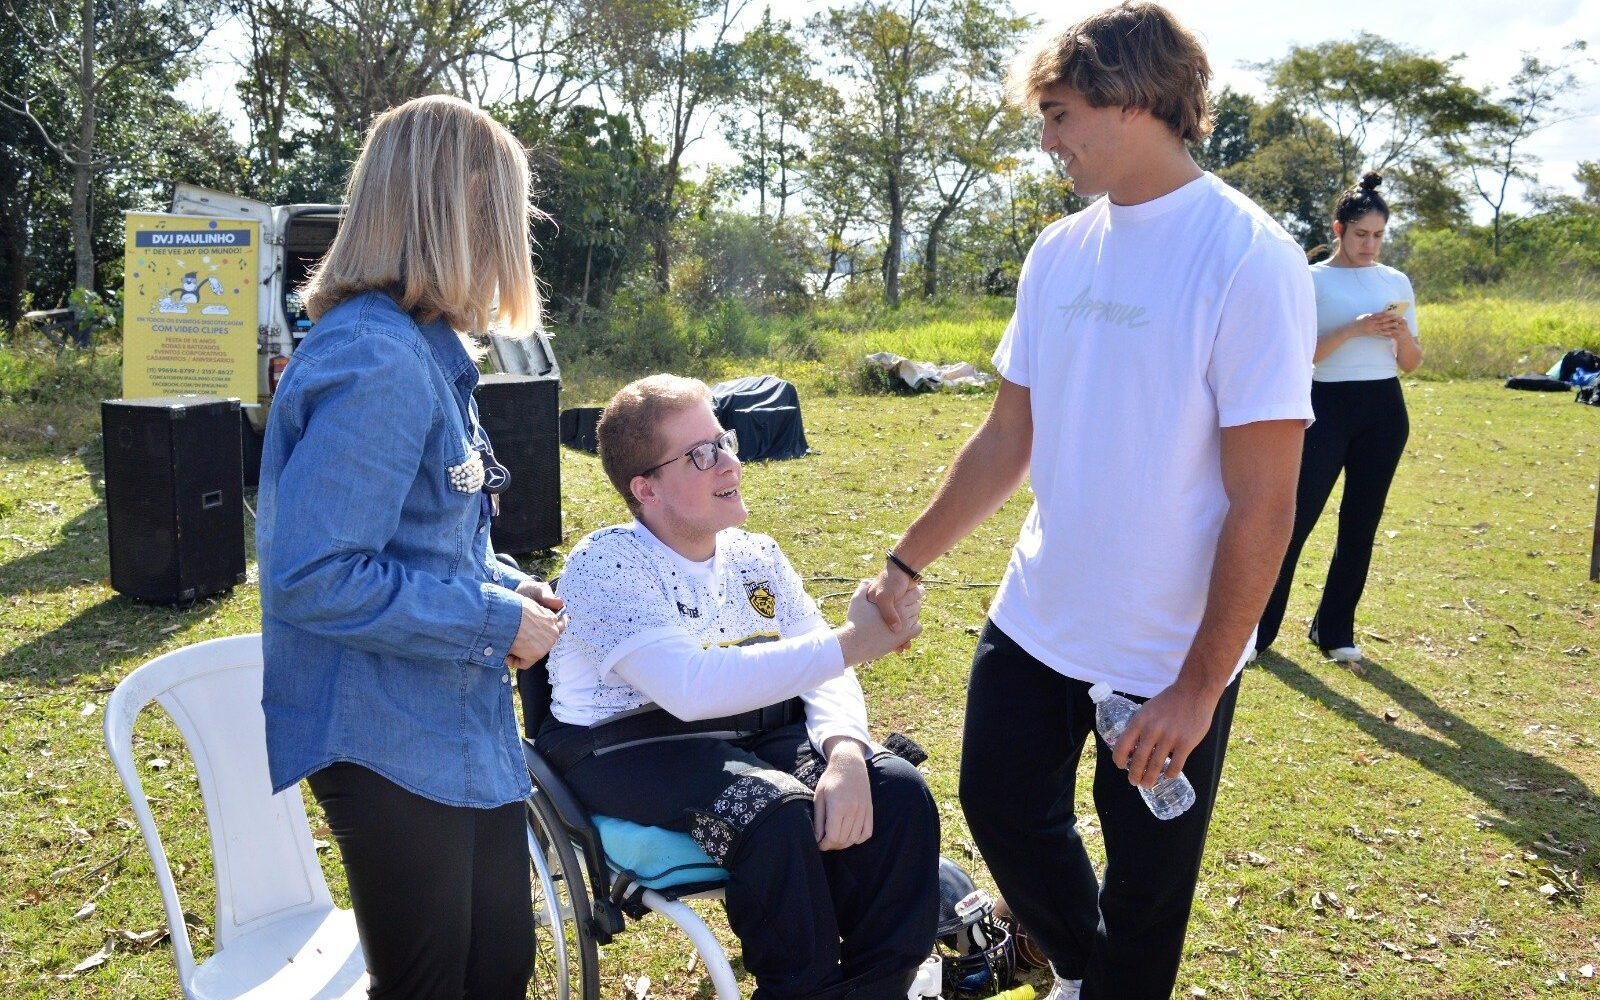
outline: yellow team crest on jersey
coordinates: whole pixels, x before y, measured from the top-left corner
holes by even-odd
[[[749,602],[752,608],[764,618],[771,619],[775,618],[776,610],[776,597],[766,580],[745,583]]]

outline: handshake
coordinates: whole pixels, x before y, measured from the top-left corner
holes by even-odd
[[[879,658],[897,650],[903,651],[921,632],[919,617],[925,593],[924,588],[906,577],[886,569],[876,580],[860,582],[849,604],[846,623],[835,630],[847,666],[856,666]]]

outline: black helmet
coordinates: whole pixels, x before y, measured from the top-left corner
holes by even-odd
[[[1014,970],[1012,940],[1008,931],[993,920],[994,902],[990,895],[977,887],[968,873],[948,858],[940,857],[939,865],[940,912],[937,933],[942,955],[944,988],[956,997],[993,993],[1010,985]]]

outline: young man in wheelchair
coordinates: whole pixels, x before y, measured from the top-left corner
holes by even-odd
[[[911,628],[891,633],[859,587],[842,626],[830,629],[772,538],[746,532],[736,439],[719,425],[703,382],[659,374],[630,384],[612,397],[597,428],[603,467],[636,520],[592,533],[571,552],[559,584],[570,624],[550,658],[551,714],[536,743],[592,812],[686,832],[729,873],[725,908],[761,1000],[903,1000],[919,965],[932,950],[938,914],[938,815],[915,764],[870,741],[862,692],[850,668],[886,654],[915,636],[921,589],[906,597]],[[921,759],[907,740],[902,752]]]

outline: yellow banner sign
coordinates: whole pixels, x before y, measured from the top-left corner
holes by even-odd
[[[132,399],[194,393],[255,401],[258,392],[257,355],[259,224],[255,221],[154,214],[129,213],[126,218],[123,365],[123,397]]]

